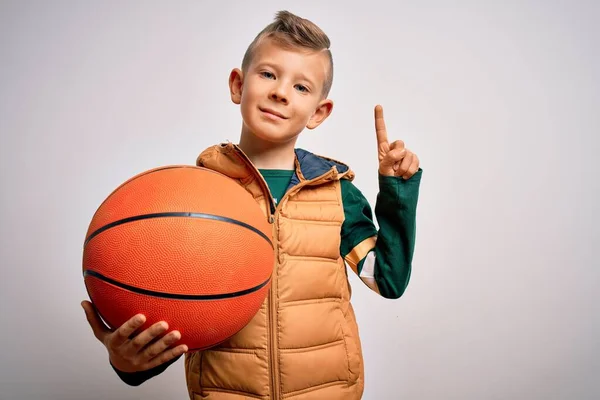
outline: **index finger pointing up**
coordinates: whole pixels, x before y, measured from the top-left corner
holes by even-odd
[[[383,144],[387,144],[388,142],[387,132],[384,120],[383,113],[383,109],[381,105],[377,105],[374,112],[375,118],[375,127],[376,131],[378,148]]]

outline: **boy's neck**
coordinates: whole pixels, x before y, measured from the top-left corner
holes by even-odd
[[[246,135],[241,135],[239,146],[252,162],[257,169],[274,169],[291,170],[295,169],[295,153],[294,148],[295,144],[295,140],[280,144],[278,143],[265,143],[257,140],[248,138]]]

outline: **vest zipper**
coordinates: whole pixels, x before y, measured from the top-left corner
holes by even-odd
[[[268,348],[270,360],[271,400],[279,400],[280,396],[279,389],[279,367],[277,355],[278,353],[278,345],[276,332],[277,324],[277,309],[278,305],[276,300],[277,286],[277,271],[274,269],[271,280],[271,288],[269,291],[269,339]],[[274,243],[276,266],[279,262],[278,233],[278,223],[276,215],[273,223],[275,232],[274,237]]]
[[[278,284],[277,277],[277,271],[274,269],[271,279],[271,286],[268,297],[268,317],[269,338],[268,349],[270,361],[270,395],[271,400],[280,400],[278,351],[278,339],[276,334],[277,322],[277,310],[278,306],[277,297]],[[255,173],[258,177],[264,192],[268,194],[268,197],[270,209],[269,222],[274,224],[274,232],[273,243],[274,247],[276,264],[278,265],[279,261],[279,254],[278,237],[279,233],[278,224],[278,216],[284,199],[290,195],[299,191],[302,187],[334,174],[333,170],[309,181],[303,181],[288,191],[282,198],[275,207],[273,198],[269,188],[266,182],[260,173],[242,150],[237,145],[232,144],[242,157],[244,161]]]
[[[271,280],[271,288],[269,292],[269,338],[270,342],[268,347],[270,360],[271,370],[270,382],[271,384],[271,400],[280,400],[279,364],[278,356],[278,338],[276,333],[277,323],[277,313],[278,305],[277,298],[278,284],[276,271],[274,271]],[[273,220],[275,232],[273,240],[274,240],[275,258],[277,265],[279,262],[279,255],[278,238],[279,236],[278,221],[279,212],[286,198],[298,192],[301,188],[326,177],[333,174],[333,170],[310,181],[303,181],[289,190],[280,200],[275,210]]]
[[[255,176],[258,176],[259,183],[263,190],[263,193],[267,193],[267,200],[269,204],[269,222],[272,223],[274,222],[274,216],[276,209],[272,195],[268,186],[265,180],[249,158],[238,145],[232,143],[231,145],[236,149],[243,160],[249,168],[255,172]]]

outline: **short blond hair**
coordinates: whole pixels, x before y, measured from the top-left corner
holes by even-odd
[[[310,21],[295,15],[288,11],[278,11],[275,17],[275,21],[264,28],[255,38],[249,46],[244,55],[242,63],[242,71],[246,72],[251,62],[256,48],[261,41],[266,38],[272,39],[285,48],[289,48],[298,47],[318,51],[324,50],[329,59],[329,66],[323,88],[322,93],[323,97],[327,97],[331,88],[333,80],[333,61],[330,49],[330,41],[327,35],[317,25]]]

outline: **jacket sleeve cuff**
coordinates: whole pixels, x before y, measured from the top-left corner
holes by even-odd
[[[406,180],[401,177],[393,176],[385,176],[378,173],[379,191],[382,193],[400,198],[407,194],[411,194],[419,189],[421,179],[423,171],[420,167],[419,170],[410,178]]]
[[[144,371],[134,372],[130,373],[119,370],[109,361],[111,366],[116,373],[122,381],[131,386],[139,386],[147,380],[163,372],[170,365],[176,361],[180,357],[178,357],[168,362],[154,368]]]

